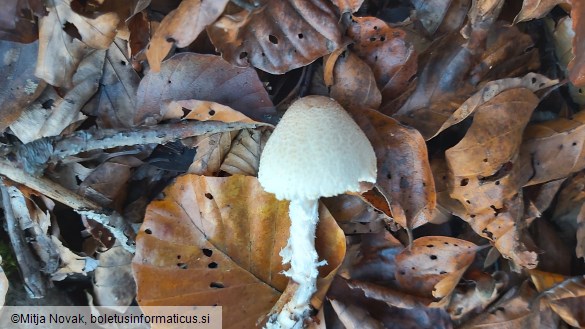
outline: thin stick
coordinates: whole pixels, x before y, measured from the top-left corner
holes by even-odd
[[[194,121],[185,121],[178,123],[162,124],[151,127],[142,127],[126,130],[104,129],[92,131],[79,131],[67,136],[59,136],[43,138],[18,147],[16,163],[22,164],[25,171],[31,174],[40,176],[49,162],[54,163],[74,155],[87,151],[134,145],[163,144],[190,137],[211,133],[225,132],[247,128],[255,128],[258,124],[243,123],[237,122],[229,123],[209,121],[204,122]]]
[[[0,157],[0,175],[4,176],[13,181],[26,186],[46,196],[72,208],[76,212],[100,223],[106,227],[122,245],[127,250],[132,253],[136,250],[134,241],[135,233],[131,227],[124,219],[121,215],[113,211],[106,211],[99,205],[83,197],[46,178],[34,176],[17,167],[11,162],[4,158]]]

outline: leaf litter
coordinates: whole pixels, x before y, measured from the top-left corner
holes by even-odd
[[[50,305],[49,288],[54,280],[85,296],[86,305],[106,305],[119,310],[131,305],[222,305],[225,328],[262,327],[270,315],[279,313],[296,292],[297,284],[286,277],[279,252],[288,239],[288,204],[263,191],[256,178],[264,146],[289,103],[301,96],[324,95],[333,98],[347,110],[373,145],[377,159],[377,181],[360,192],[322,199],[319,208],[320,220],[315,241],[317,252],[328,264],[319,268],[318,289],[311,301],[314,316],[305,317],[302,326],[313,328],[367,327],[418,328],[512,328],[585,326],[582,309],[585,244],[583,74],[583,3],[578,1],[468,1],[404,2],[301,0],[273,1],[209,1],[98,3],[75,0],[33,1],[13,0],[0,15],[0,65],[3,109],[0,114],[0,186],[6,231],[1,242],[0,297],[8,293],[1,305],[12,303],[8,286],[23,287],[28,295]]]

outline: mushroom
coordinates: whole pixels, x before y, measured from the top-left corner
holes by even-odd
[[[348,192],[360,192],[365,183],[376,183],[376,157],[372,146],[363,132],[350,116],[335,100],[322,96],[308,96],[295,101],[285,113],[266,144],[260,159],[258,178],[264,190],[274,194],[278,200],[290,200],[289,215],[291,222],[289,240],[280,253],[284,265],[290,262],[290,269],[283,273],[298,284],[298,288],[279,314],[271,316],[267,324],[267,328],[302,328],[304,320],[310,311],[310,298],[316,290],[317,268],[327,261],[319,261],[315,246],[315,233],[318,220],[318,198],[329,197]]]

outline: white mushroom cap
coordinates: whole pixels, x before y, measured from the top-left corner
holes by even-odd
[[[322,96],[309,96],[300,99],[293,103],[284,115],[266,144],[261,157],[258,179],[265,191],[275,194],[279,200],[312,200],[360,190],[360,182],[376,183],[376,157],[372,146],[363,132],[350,116],[335,100]]]

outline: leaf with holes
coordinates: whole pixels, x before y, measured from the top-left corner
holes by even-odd
[[[169,52],[174,45],[180,48],[186,47],[193,42],[206,26],[214,22],[222,13],[229,0],[187,0],[181,2],[178,8],[167,14],[154,34],[148,46],[146,53],[151,69],[155,72],[159,71],[161,62]]]
[[[529,185],[536,184],[565,177],[572,173],[577,172],[585,168],[585,158],[583,155],[585,144],[585,112],[578,112],[570,120],[561,118],[531,125],[527,127],[524,137],[525,140],[522,146],[525,161],[528,162],[533,169],[534,175],[528,183]]]
[[[464,240],[443,236],[427,236],[414,240],[411,248],[406,248],[396,256],[396,277],[403,288],[420,295],[428,297],[442,298],[450,294],[458,283],[466,269],[473,262],[477,248],[475,244]]]
[[[172,100],[163,103],[163,119],[182,119],[204,121],[219,121],[228,123],[231,122],[241,122],[252,123],[260,125],[266,125],[260,122],[252,120],[243,114],[227,106],[219,104],[215,102],[196,100],[180,100],[176,101]]]
[[[354,17],[348,31],[348,35],[356,42],[351,49],[371,67],[382,95],[384,103],[391,101],[401,95],[409,86],[412,77],[416,74],[417,68],[417,56],[412,45],[406,39],[406,33],[401,29],[389,27],[384,21],[374,17]]]
[[[95,49],[107,49],[114,40],[119,19],[115,13],[106,13],[92,19],[80,16],[71,9],[70,4],[71,0],[49,0],[47,3],[48,15],[40,19],[39,36],[39,52],[35,75],[52,85],[60,87],[70,87],[72,83],[71,79],[84,57]]]
[[[164,191],[164,198],[151,202],[137,237],[137,251],[133,261],[134,274],[137,284],[137,300],[141,306],[168,305],[219,305],[223,307],[223,328],[255,328],[257,321],[267,314],[287,286],[288,279],[281,274],[284,269],[279,252],[286,244],[290,222],[288,215],[288,202],[277,201],[272,194],[264,192],[256,178],[247,176],[234,176],[221,178],[186,175],[180,177]],[[345,237],[327,210],[321,206],[316,238],[316,247],[321,259],[327,259],[328,265],[319,268],[320,276],[331,278],[345,255]]]
[[[393,119],[373,110],[367,110],[366,112],[372,124],[370,130],[366,132],[372,142],[378,161],[378,169],[376,186],[389,203],[393,218],[400,226],[409,229],[415,228],[427,222],[431,216],[436,204],[434,181],[428,160],[427,148],[422,136],[415,129],[404,126]]]
[[[147,73],[140,83],[137,93],[137,110],[134,116],[134,123],[138,124],[146,122],[155,123],[163,119],[166,101],[195,99],[205,101],[211,101],[228,106],[255,120],[264,121],[270,121],[275,113],[273,105],[256,72],[250,68],[236,68],[224,61],[219,56],[188,53],[181,53],[164,62],[161,67],[161,71],[157,73],[151,72]]]
[[[274,74],[282,74],[296,68],[307,65],[338,48],[342,45],[342,35],[339,23],[340,18],[334,5],[329,0],[319,0],[310,2],[295,0],[284,0],[282,1],[263,1],[261,5],[250,12],[246,10],[232,15],[225,15],[207,29],[209,35],[212,42],[225,59],[236,66],[245,67],[250,65],[267,72]]]
[[[519,241],[520,233],[518,226],[523,214],[521,188],[533,173],[527,164],[519,159],[519,152],[522,139],[522,133],[539,101],[537,97],[529,90],[524,88],[517,88],[504,91],[479,107],[475,112],[473,123],[462,140],[455,146],[445,151],[449,172],[449,189],[451,197],[459,201],[465,207],[466,213],[462,219],[469,222],[475,232],[492,241],[501,254],[511,259],[519,266],[533,268],[536,264],[536,254],[528,251]]]

